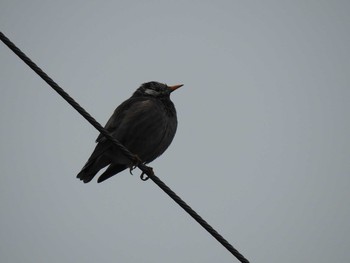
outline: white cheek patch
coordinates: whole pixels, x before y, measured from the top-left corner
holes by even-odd
[[[145,89],[144,93],[145,92],[147,94],[154,96],[158,96],[159,94],[160,93],[152,89]]]

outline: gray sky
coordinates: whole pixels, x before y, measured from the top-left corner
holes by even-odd
[[[178,112],[179,126],[174,142],[164,155],[152,163],[157,174],[235,247],[252,262],[349,262],[350,226],[350,139],[350,87],[350,28],[350,1],[36,1],[1,0],[0,5],[0,29],[99,121],[104,124],[116,107],[131,95],[141,83],[154,80],[171,84],[185,83],[184,87],[172,94]],[[151,181],[141,182],[136,171],[133,177],[126,171],[100,185],[94,181],[85,185],[75,178],[94,148],[94,141],[98,133],[29,68],[1,43],[0,48],[0,119],[1,123],[0,150],[1,175],[0,180],[0,262],[171,262],[239,262],[180,208]]]

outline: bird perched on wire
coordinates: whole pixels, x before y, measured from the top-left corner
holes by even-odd
[[[145,164],[151,162],[163,153],[171,143],[175,135],[177,127],[177,119],[176,110],[173,103],[170,99],[170,94],[183,85],[168,86],[164,84],[152,81],[141,85],[133,94],[130,98],[118,106],[104,128],[114,137],[141,160]],[[132,169],[133,165],[132,161],[127,157],[109,140],[100,134],[96,141],[98,143],[89,159],[77,176],[81,180],[85,183],[90,182],[97,173],[103,168],[108,166],[107,170],[97,179],[99,183],[128,168]]]

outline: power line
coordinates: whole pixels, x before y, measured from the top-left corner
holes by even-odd
[[[70,96],[40,68],[29,58],[12,42],[0,31],[0,38],[5,45],[6,45],[20,58],[34,71],[50,86],[87,120],[92,125],[102,134],[116,145],[138,168],[152,180],[179,205],[195,220],[204,228],[242,263],[249,263],[249,261],[241,254],[224,238],[215,230],[198,214],[188,205],[174,192],[163,182],[155,175],[152,168],[145,165],[142,162],[137,156],[133,154],[123,145],[106,131],[101,125]]]

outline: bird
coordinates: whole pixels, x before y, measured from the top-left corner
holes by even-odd
[[[131,152],[137,156],[144,164],[148,164],[164,153],[173,140],[177,129],[177,115],[175,107],[173,103],[170,99],[170,94],[184,85],[182,84],[170,86],[154,81],[143,83],[131,96],[131,97],[119,105],[105,125],[105,129]],[[130,173],[135,164],[123,154],[119,148],[101,134],[96,139],[96,146],[90,157],[76,177],[85,183],[89,183],[102,168],[109,167],[99,177],[97,182],[100,183],[126,169],[130,167]]]

